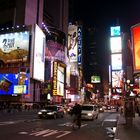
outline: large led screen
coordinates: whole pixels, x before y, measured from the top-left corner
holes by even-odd
[[[138,25],[131,28],[133,43],[134,57],[134,71],[140,71],[140,24],[138,24]]]
[[[120,26],[115,26],[110,28],[111,34],[111,36],[120,36],[121,35]]]
[[[123,72],[121,71],[112,71],[112,87],[115,88],[122,88],[123,84]]]
[[[28,94],[28,90],[29,78],[29,74],[21,72],[22,73],[14,74],[0,74],[0,94],[5,95],[10,94],[8,95],[17,94]]]
[[[36,25],[35,30],[35,37],[34,52],[33,71],[33,78],[35,79],[43,82],[44,81],[45,71],[45,35],[41,29]]]
[[[91,83],[101,83],[101,79],[100,76],[94,75],[92,76],[91,77]]]
[[[122,54],[111,54],[111,60],[112,66],[112,70],[121,70],[122,68]]]
[[[24,62],[28,60],[29,48],[29,33],[28,31],[24,31],[22,32],[18,32],[3,34],[0,35],[0,61],[2,61],[4,63],[11,63],[20,62]]]
[[[111,37],[110,39],[110,43],[111,53],[117,53],[122,51],[122,44],[121,37]]]
[[[78,44],[78,37],[77,39],[78,35],[77,29],[78,27],[74,25],[69,25],[68,30],[68,51],[70,62],[77,62],[78,54],[78,47],[77,42]]]

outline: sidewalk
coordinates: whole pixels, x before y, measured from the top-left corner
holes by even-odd
[[[114,140],[140,140],[140,118],[136,113],[135,118],[133,118],[133,122],[132,127],[127,127],[125,123],[125,119],[123,115],[120,115],[119,118],[117,128],[116,135]]]

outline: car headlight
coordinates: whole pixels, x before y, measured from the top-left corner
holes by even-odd
[[[51,115],[55,114],[53,113],[55,112],[49,112],[46,114]]]
[[[86,115],[91,116],[92,116],[92,113],[89,113]]]
[[[41,115],[42,113],[43,112],[38,112],[38,115]]]

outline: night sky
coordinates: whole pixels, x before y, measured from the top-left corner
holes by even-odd
[[[72,0],[74,3],[73,10],[72,8],[73,15],[71,18],[71,20],[82,20],[85,24],[93,26],[97,26],[99,28],[106,29],[117,24],[117,22],[119,23],[123,32],[129,32],[131,26],[136,24],[140,22],[140,0]]]

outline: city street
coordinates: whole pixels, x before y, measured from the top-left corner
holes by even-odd
[[[10,114],[5,113],[5,115],[1,114],[0,115],[0,138],[3,140],[42,140],[47,138],[47,140],[61,139],[62,140],[71,140],[69,139],[76,140],[97,140],[98,137],[98,140],[112,140],[114,135],[113,134],[114,129],[112,128],[116,128],[116,122],[114,123],[118,114],[111,112],[100,113],[98,119],[96,119],[92,121],[82,121],[82,125],[80,129],[73,129],[72,127],[71,120],[71,116],[67,115],[63,118],[59,118],[55,120],[53,119],[38,119],[37,114],[33,112],[21,112],[8,115]]]

